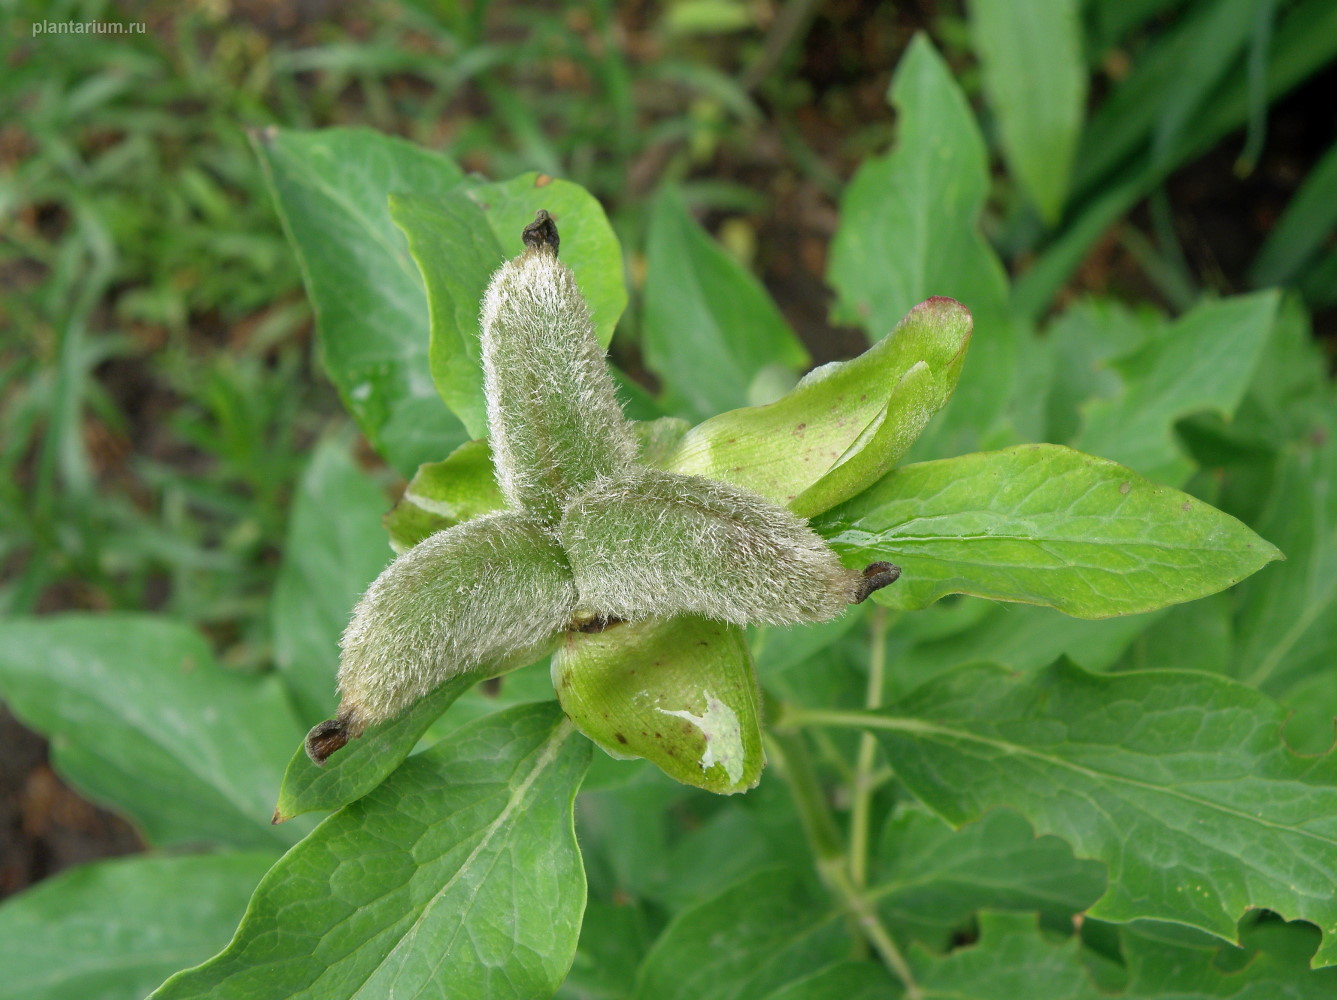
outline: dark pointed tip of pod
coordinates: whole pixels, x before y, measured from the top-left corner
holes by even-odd
[[[312,762],[318,766],[323,766],[331,755],[345,746],[351,737],[347,722],[342,719],[330,719],[322,722],[311,729],[305,740],[305,749]]]
[[[892,583],[899,578],[901,571],[900,567],[886,562],[876,562],[867,566],[863,572],[863,578],[859,583],[855,593],[854,605],[861,603],[876,591]]]
[[[554,254],[558,253],[560,240],[556,224],[547,210],[539,209],[534,220],[522,230],[522,240],[527,247],[538,248],[546,247],[551,249]]]

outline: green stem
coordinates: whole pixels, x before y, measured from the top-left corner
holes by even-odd
[[[861,735],[855,769],[850,824],[849,851],[849,875],[854,888],[861,891],[867,883],[868,849],[872,792],[872,774],[876,759],[877,743],[873,733],[866,731]],[[869,624],[871,648],[868,682],[865,703],[869,710],[879,707],[883,696],[885,664],[886,611],[879,607],[874,610]]]
[[[802,734],[780,730],[768,732],[765,737],[768,758],[788,783],[815,858],[817,870],[824,883],[854,921],[859,931],[904,986],[906,1000],[922,1000],[923,995],[915,983],[907,961],[866,897],[851,881],[848,868],[849,859],[843,848],[837,824],[823,793]]]

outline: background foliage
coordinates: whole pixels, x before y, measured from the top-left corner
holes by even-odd
[[[0,997],[137,996],[223,948],[272,859],[311,828],[310,817],[269,825],[282,766],[308,724],[328,713],[333,642],[354,599],[389,556],[380,519],[419,461],[441,458],[473,432],[440,405],[426,310],[453,303],[466,320],[472,287],[430,289],[377,246],[400,245],[383,194],[451,189],[466,171],[497,192],[531,170],[580,184],[607,208],[632,297],[612,343],[632,416],[690,418],[778,397],[811,363],[852,356],[930,294],[969,303],[979,331],[956,397],[909,456],[917,461],[1025,442],[1071,444],[1205,499],[1249,524],[1288,556],[1230,592],[1145,615],[1086,622],[1040,608],[951,597],[923,611],[856,613],[825,627],[750,636],[767,690],[793,704],[850,712],[900,702],[950,731],[963,703],[1000,719],[1076,664],[1127,703],[1185,704],[1180,725],[1210,741],[1120,747],[1180,762],[1166,782],[1242,783],[1192,769],[1271,726],[1304,753],[1327,750],[1337,709],[1337,437],[1329,350],[1337,272],[1337,160],[1331,103],[1337,8],[1326,0],[1060,0],[904,5],[700,2],[654,4],[234,3],[4,3],[0,44],[0,561],[0,691],[13,713],[51,740],[51,764],[64,781],[133,824],[92,817],[40,766],[6,774],[6,893],[89,854],[67,827],[101,830],[94,854],[146,846],[148,854],[73,868],[0,907]],[[1306,970],[1319,941],[1312,926],[1256,910],[1240,926],[1246,951],[1171,923],[1115,923],[1148,907],[1113,890],[1152,883],[1091,860],[1163,806],[1107,789],[1108,832],[1066,807],[1043,819],[1025,803],[1051,788],[1006,787],[1028,820],[933,782],[979,753],[951,738],[907,748],[881,728],[899,784],[864,738],[834,727],[770,749],[772,761],[828,790],[856,880],[929,996],[1045,995],[1331,996],[1332,972]],[[560,996],[879,996],[890,987],[819,883],[798,817],[774,774],[747,797],[717,800],[597,753],[573,812],[589,883],[584,931]],[[522,738],[546,747],[573,794],[585,761],[528,702],[552,697],[541,666],[409,722],[499,770],[477,777],[501,810],[523,784]],[[1325,765],[1279,752],[1230,809],[1281,793],[1320,809]],[[1161,860],[1209,899],[1199,925],[1229,937],[1241,908],[1239,887],[1191,877],[1193,841]],[[360,844],[355,812],[301,848],[325,878]],[[375,138],[252,140],[246,129],[369,126],[435,152]],[[42,20],[145,20],[145,36],[31,36]],[[323,260],[294,255],[286,239],[334,197]],[[1330,868],[1316,852],[1317,872],[1274,866],[1261,878],[1331,900]],[[1248,685],[1204,700],[1193,676],[1121,677],[1133,669],[1207,671]],[[1256,904],[1330,928],[1330,915],[1276,893]],[[424,763],[376,792],[411,807]],[[1078,749],[1009,731],[1056,768]],[[1254,831],[1222,823],[1223,851],[1272,843]],[[489,240],[498,228],[471,195],[457,206]],[[349,292],[370,283],[400,306],[392,315]],[[271,190],[307,202],[302,220],[275,211]],[[539,818],[571,816],[559,781]],[[953,833],[904,789],[957,823],[984,817]],[[348,791],[311,788],[309,801],[348,801]],[[569,843],[538,837],[558,868]],[[562,976],[538,961],[526,988]]]

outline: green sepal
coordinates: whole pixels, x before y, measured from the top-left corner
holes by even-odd
[[[808,374],[793,390],[775,403],[729,411],[705,421],[688,431],[665,465],[668,470],[739,484],[781,505],[799,504],[801,516],[811,516],[861,492],[892,467],[919,435],[930,416],[948,402],[959,378],[973,327],[969,311],[957,301],[938,297],[917,305],[888,336],[853,360],[825,365]],[[910,372],[922,363],[932,378]]]
[[[724,795],[748,790],[757,784],[764,764],[760,726],[760,697],[753,662],[741,628],[692,615],[617,625],[599,633],[568,632],[552,660],[552,678],[562,708],[582,732],[615,758],[644,757],[679,782]]]
[[[505,505],[493,473],[492,455],[486,440],[473,440],[463,444],[442,461],[421,464],[402,497],[382,519],[389,536],[392,548],[398,553],[405,552],[433,533],[501,508]]]

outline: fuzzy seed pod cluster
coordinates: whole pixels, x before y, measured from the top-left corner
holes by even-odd
[[[828,621],[897,577],[897,568],[879,562],[862,571],[845,569],[825,543],[791,512],[742,487],[640,466],[634,429],[622,412],[589,311],[571,271],[558,260],[558,234],[553,220],[543,211],[522,233],[526,249],[495,272],[482,304],[481,345],[495,475],[509,508],[436,533],[394,560],[364,594],[342,639],[339,716],[315,727],[307,738],[307,753],[318,764],[370,725],[393,718],[444,681],[467,671],[484,676],[537,659],[565,630],[592,630],[608,624],[691,614],[739,625]]]

